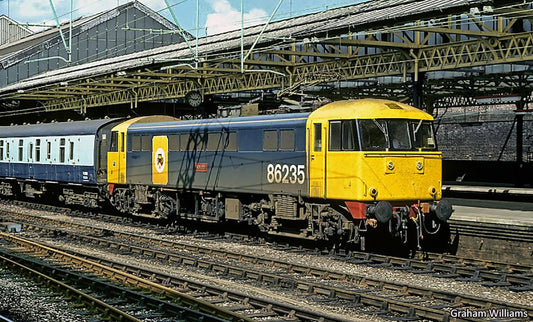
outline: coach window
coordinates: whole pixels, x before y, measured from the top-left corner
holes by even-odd
[[[295,141],[294,130],[281,130],[280,133],[280,150],[287,150],[294,151],[295,149]]]
[[[23,140],[19,140],[18,151],[18,161],[23,161]]]
[[[141,136],[137,135],[133,135],[131,141],[132,139],[132,151],[141,151]]]
[[[6,158],[9,159],[10,157],[10,146],[9,142],[6,141]]]
[[[266,151],[276,151],[278,148],[278,138],[277,131],[275,130],[266,130],[264,131],[263,132],[263,150]]]
[[[59,157],[59,161],[60,163],[64,163],[65,161],[65,140],[63,137],[61,140],[60,138]]]
[[[169,135],[168,140],[169,147],[169,151],[179,151],[180,149],[179,139],[179,135],[177,134],[172,134],[174,135]]]
[[[209,133],[208,136],[206,151],[216,151],[220,150],[219,147],[223,145],[221,144],[222,138],[222,134],[220,133]]]
[[[4,140],[0,140],[0,160],[3,160],[4,158]]]
[[[314,124],[314,150],[315,152],[319,152],[322,151],[322,133],[321,129],[322,125],[321,123],[318,123]]]
[[[47,142],[47,160],[50,160],[51,158],[51,142],[47,141],[46,144]]]
[[[71,162],[74,158],[74,143],[75,142],[71,141],[69,143],[69,159]]]
[[[151,151],[151,143],[152,139],[151,136],[147,135],[149,136],[142,136],[141,139],[141,147],[142,151]]]
[[[28,150],[28,161],[33,161],[33,151],[34,153],[33,149],[34,145],[33,142],[30,142]]]
[[[40,139],[36,139],[35,150],[35,160],[36,162],[40,162],[41,158],[40,151],[40,145],[41,141]]]
[[[224,150],[229,151],[237,151],[238,146],[237,139],[237,133],[235,132],[226,132],[225,135],[225,141]]]

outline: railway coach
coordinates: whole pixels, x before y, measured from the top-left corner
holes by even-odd
[[[156,122],[130,120],[111,128],[111,150],[108,154],[107,200],[123,213],[149,213],[164,218],[175,217],[213,222],[226,221],[245,222],[271,234],[286,235],[312,239],[341,240],[364,245],[365,237],[372,233],[386,231],[402,243],[420,244],[420,237],[435,235],[453,212],[448,201],[441,201],[441,153],[437,151],[430,115],[410,106],[392,101],[368,99],[330,103],[311,113],[273,115],[220,119]]]
[[[46,198],[53,200],[59,199],[68,204],[78,204],[90,207],[96,207],[101,199],[98,184],[103,185],[107,180],[105,168],[107,154],[106,139],[109,134],[109,129],[120,121],[115,119],[85,121],[9,126],[0,126],[0,193],[4,196],[15,196],[24,195],[29,197]]]

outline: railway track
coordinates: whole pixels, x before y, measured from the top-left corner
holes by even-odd
[[[185,303],[180,299],[177,304],[157,298],[151,295],[126,288],[101,280],[98,276],[112,275],[114,280],[124,278],[131,285],[139,289],[145,289],[149,288],[156,293],[163,287],[151,285],[151,282],[130,276],[117,270],[107,269],[103,266],[72,256],[62,256],[62,266],[44,261],[50,254],[59,255],[60,253],[51,248],[16,237],[0,233],[0,237],[5,240],[16,241],[16,246],[31,250],[34,256],[28,258],[28,252],[20,253],[20,248],[15,252],[4,247],[0,248],[0,261],[4,267],[8,267],[45,285],[57,293],[63,293],[66,300],[81,304],[94,315],[102,319],[118,321],[138,321],[156,318],[170,321],[175,317],[191,320],[202,321],[246,321],[246,319],[216,307],[211,307],[198,301],[193,301],[194,305],[202,306],[200,310],[193,310],[186,306],[191,306],[191,301]],[[75,267],[83,267],[85,272],[95,273],[92,276],[63,268],[67,261]]]
[[[383,314],[394,316],[400,315],[404,318],[422,318],[436,320],[445,320],[449,318],[449,311],[456,306],[471,307],[474,311],[490,307],[496,308],[502,307],[525,311],[532,315],[532,308],[518,305],[450,292],[441,291],[380,280],[375,280],[342,274],[336,272],[311,268],[307,265],[298,265],[275,261],[257,256],[251,257],[240,254],[218,253],[212,249],[202,249],[196,248],[195,252],[219,258],[232,258],[240,262],[246,261],[255,265],[274,267],[282,273],[270,273],[205,259],[163,250],[164,249],[183,249],[186,245],[140,236],[118,232],[102,231],[97,228],[84,226],[78,228],[89,232],[92,236],[85,235],[63,231],[62,234],[67,234],[71,238],[84,243],[91,243],[110,250],[117,250],[156,259],[165,262],[198,269],[215,274],[226,274],[227,277],[243,279],[256,283],[260,282],[272,286],[272,285],[320,296],[330,300],[344,301],[356,306],[363,305],[373,307]],[[376,264],[382,266],[392,265],[394,259]],[[111,236],[118,240],[130,242],[127,243],[109,240]],[[357,262],[362,260],[355,258],[352,253],[351,260]],[[324,278],[328,278],[328,283],[319,282]],[[426,307],[413,303],[427,303]],[[405,265],[399,265],[404,269],[410,269]],[[106,238],[95,237],[94,235],[106,236]],[[35,227],[44,230],[51,228]],[[141,247],[140,244],[144,244],[149,247]],[[370,261],[367,257],[362,261]],[[440,309],[433,309],[436,305]]]
[[[266,319],[318,321],[344,321],[342,319],[319,312],[315,312],[287,304],[253,297],[226,289],[198,283],[188,279],[182,279],[151,270],[143,269],[137,266],[130,266],[96,257],[79,254],[72,254],[53,247],[8,234],[0,233],[0,238],[11,243],[12,247],[28,249],[37,256],[45,254],[56,262],[78,269],[82,269],[99,276],[150,292],[154,295],[167,297],[182,304],[186,304],[187,308],[175,306],[159,300],[159,303],[151,303],[145,299],[146,295],[140,294],[137,298],[134,293],[129,297],[136,302],[148,304],[147,308],[162,309],[151,314],[145,313],[141,318],[109,316],[110,320],[125,320],[138,321],[144,318],[161,317],[177,318],[193,321],[249,321],[253,319]],[[62,276],[67,270],[44,268],[40,271],[52,270]],[[108,283],[96,285],[96,290],[109,289]],[[112,306],[102,303],[104,311]],[[200,311],[193,315],[190,307]],[[119,246],[122,251],[126,248]]]
[[[270,244],[274,247],[291,252],[306,253],[317,256],[326,256],[330,258],[353,264],[359,264],[423,274],[446,278],[453,278],[459,280],[480,283],[486,286],[504,287],[514,291],[533,291],[533,266],[520,265],[484,260],[473,259],[445,254],[429,253],[419,253],[416,259],[411,259],[364,252],[343,252],[337,253],[321,252],[283,245]],[[270,259],[265,260],[258,256],[254,256],[222,250],[211,247],[205,247],[155,238],[150,238],[131,233],[117,231],[69,222],[64,222],[28,215],[14,214],[11,218],[16,219],[25,218],[27,225],[38,220],[50,226],[68,228],[74,227],[101,236],[114,236],[120,239],[135,241],[141,244],[163,248],[170,248],[178,250],[184,250],[198,254],[243,261],[273,265],[286,269],[287,263],[283,261],[277,261]],[[168,230],[153,227],[159,233],[168,235]],[[211,234],[205,234],[202,238],[212,239],[218,236]],[[327,272],[320,272],[316,275],[327,275]],[[118,217],[111,216],[115,221]]]

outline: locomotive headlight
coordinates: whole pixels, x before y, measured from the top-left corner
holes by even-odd
[[[416,168],[419,172],[420,171],[423,169],[423,163],[419,161],[416,163]]]
[[[377,189],[376,189],[372,187],[369,190],[369,192],[370,196],[374,198],[376,197],[378,193]]]
[[[431,196],[434,197],[435,197],[437,193],[437,189],[435,187],[431,186],[432,187],[429,187],[428,191]]]
[[[394,170],[395,166],[393,162],[391,161],[389,161],[387,165],[387,166],[390,171]]]

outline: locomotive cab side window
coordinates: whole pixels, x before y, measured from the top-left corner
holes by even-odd
[[[112,131],[111,134],[111,139],[110,152],[118,152],[118,132],[116,131]]]
[[[330,126],[329,145],[329,151],[355,151],[359,150],[359,143],[357,137],[357,130],[355,120],[345,120],[341,121],[330,121],[329,128]]]
[[[315,152],[319,152],[322,151],[322,133],[321,129],[322,125],[321,123],[315,123],[314,126],[314,150]]]

